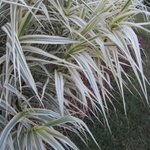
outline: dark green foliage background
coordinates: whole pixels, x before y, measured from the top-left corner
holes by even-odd
[[[144,0],[144,4],[149,7],[150,7],[150,0]]]
[[[145,99],[140,98],[138,94],[135,91],[133,95],[127,91],[125,91],[125,96],[127,108],[127,117],[125,116],[124,111],[122,104],[120,100],[121,99],[119,95],[115,93],[116,103],[114,103],[116,107],[116,113],[113,108],[112,110],[110,107],[110,115],[108,120],[112,131],[111,135],[106,125],[97,121],[96,119],[92,122],[88,120],[86,120],[86,122],[96,139],[102,150],[150,150],[150,111],[149,106],[147,106],[144,100]],[[145,61],[144,60],[145,66],[145,72],[148,79],[150,82],[150,41],[149,36],[145,33],[140,33],[139,38],[145,53],[146,53],[146,56],[143,56]],[[94,142],[90,139],[87,140],[88,145],[86,147],[84,144],[78,143],[78,139],[74,138],[75,143],[78,145],[80,150],[98,150],[98,149]],[[150,100],[150,87],[148,84],[147,86],[148,94]],[[136,85],[136,80],[135,83],[136,87],[138,87],[138,85]],[[102,118],[102,116],[98,117]],[[102,119],[100,120],[103,121]]]

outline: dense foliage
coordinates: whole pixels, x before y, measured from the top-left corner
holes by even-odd
[[[109,129],[107,113],[109,113],[108,104],[113,105],[113,97],[111,92],[114,92],[114,81],[122,97],[125,114],[126,112],[126,104],[124,96],[124,88],[129,88],[124,79],[130,81],[130,86],[134,86],[131,78],[126,71],[127,66],[132,70],[142,91],[139,95],[144,96],[148,104],[146,85],[146,79],[144,75],[139,42],[134,30],[139,28],[148,32],[150,31],[143,26],[150,24],[147,20],[149,13],[141,0],[0,0],[0,70],[0,138],[0,149],[30,150],[34,149],[41,150],[53,148],[57,150],[72,149],[78,149],[74,143],[68,138],[66,132],[72,132],[78,135],[83,143],[87,131],[98,146],[87,126],[81,119],[89,113],[95,116],[99,113],[103,114],[106,123]],[[135,16],[141,13],[145,18],[144,22],[135,22]]]

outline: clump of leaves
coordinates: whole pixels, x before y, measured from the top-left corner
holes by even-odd
[[[134,86],[131,79],[124,66],[128,66],[133,72],[148,103],[146,87],[146,79],[144,75],[143,70],[140,47],[138,40],[133,28],[139,28],[149,32],[144,26],[150,22],[134,22],[136,14],[143,14],[146,19],[149,13],[141,1],[137,0],[66,0],[0,0],[0,17],[1,21],[0,25],[1,29],[0,36],[1,37],[0,44],[1,51],[0,56],[0,94],[0,126],[0,149],[37,149],[41,150],[54,148],[62,150],[67,149],[78,149],[74,143],[61,132],[58,128],[76,133],[83,142],[87,131],[98,146],[87,126],[76,116],[86,116],[86,110],[90,111],[95,117],[98,112],[103,114],[106,122],[109,128],[107,117],[109,102],[113,105],[112,96],[113,88],[111,80],[115,81],[118,88],[122,96],[123,104],[126,113],[126,105],[124,95],[124,87],[127,87],[125,78]]]

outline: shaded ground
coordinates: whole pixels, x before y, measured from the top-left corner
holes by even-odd
[[[131,95],[128,91],[125,91],[125,95],[127,107],[127,115],[128,113],[127,119],[124,113],[123,107],[121,103],[116,102],[115,107],[116,105],[116,114],[114,110],[110,108],[110,114],[109,121],[112,132],[112,136],[109,131],[107,127],[96,120],[94,120],[94,124],[88,120],[85,121],[95,137],[102,150],[150,150],[150,110],[146,104],[144,99],[140,98],[138,94]],[[140,39],[141,43],[145,50],[144,51],[147,57],[143,56],[145,65],[145,73],[149,81],[150,81],[150,40],[147,34],[145,33],[140,33]],[[84,144],[78,143],[78,138],[74,138],[75,143],[78,145],[80,150],[99,150],[91,139],[87,140],[88,145],[88,149]],[[148,94],[150,100],[150,86],[146,86],[148,87]],[[120,97],[120,96],[116,94],[115,96],[119,101]]]

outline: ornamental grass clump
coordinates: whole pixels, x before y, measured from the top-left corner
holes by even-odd
[[[12,149],[19,150],[30,150],[34,149],[39,150],[46,150],[53,149],[57,150],[74,149],[78,149],[76,145],[72,142],[70,138],[64,135],[64,131],[72,132],[78,135],[83,142],[88,133],[99,147],[85,123],[80,119],[89,113],[95,116],[99,113],[103,115],[106,123],[109,129],[109,123],[107,117],[109,111],[108,104],[113,105],[113,101],[114,83],[121,95],[124,109],[126,115],[126,104],[124,94],[124,88],[131,88],[126,84],[126,80],[134,87],[133,81],[128,72],[125,68],[128,67],[133,73],[141,89],[140,94],[145,97],[147,103],[149,103],[147,98],[146,83],[147,81],[144,75],[139,42],[135,30],[139,29],[148,32],[150,31],[144,27],[149,25],[148,18],[150,14],[147,9],[143,4],[141,0],[0,0],[0,96],[0,150]],[[135,22],[136,18],[140,14],[145,18],[145,22]]]

